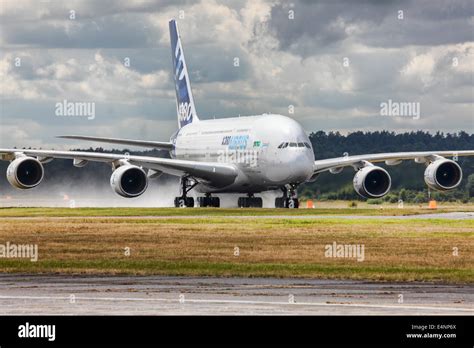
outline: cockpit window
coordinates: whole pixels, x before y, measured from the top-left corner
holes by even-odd
[[[305,148],[311,149],[311,145],[309,143],[305,142],[282,142],[278,147],[279,149],[283,149],[289,147],[297,147],[302,148],[307,147]]]

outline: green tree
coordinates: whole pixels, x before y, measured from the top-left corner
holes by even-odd
[[[399,199],[403,200],[401,201],[406,201],[407,199],[407,193],[406,189],[402,188],[404,189],[401,189],[399,195]]]
[[[469,197],[474,197],[474,174],[472,174],[468,176],[466,186],[466,190],[468,193]]]

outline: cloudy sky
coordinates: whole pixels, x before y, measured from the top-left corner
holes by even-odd
[[[85,145],[53,138],[60,134],[77,134],[167,140],[177,126],[167,20],[174,17],[178,20],[193,88],[197,111],[202,119],[266,113],[278,113],[290,116],[302,123],[307,131],[338,130],[344,133],[356,130],[430,130],[474,132],[474,4],[472,0],[362,1],[274,1],[258,0],[210,1],[74,0],[0,0],[0,84],[1,98],[0,121],[0,147],[25,146],[64,148]],[[95,118],[56,116],[56,103],[65,101],[95,103]],[[420,103],[421,117],[382,116],[380,104],[386,101]]]

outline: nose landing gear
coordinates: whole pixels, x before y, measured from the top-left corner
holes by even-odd
[[[295,184],[291,184],[280,188],[283,192],[283,196],[281,197],[277,197],[275,200],[275,207],[278,208],[286,208],[295,209],[299,207],[299,201],[297,197],[297,185]]]

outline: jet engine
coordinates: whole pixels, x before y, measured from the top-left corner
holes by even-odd
[[[436,160],[428,165],[424,173],[424,179],[426,184],[431,188],[436,190],[443,191],[450,190],[455,188],[461,183],[462,177],[462,170],[460,166],[454,161],[445,158],[441,158]]]
[[[7,169],[6,173],[7,179],[12,186],[21,189],[29,189],[34,187],[40,184],[43,178],[44,174],[44,170],[43,166],[40,161],[32,157],[23,156],[17,158],[11,162]]]
[[[382,197],[388,193],[390,189],[391,185],[391,180],[390,176],[386,170],[382,168],[377,166],[370,165],[362,168],[358,171],[354,177],[353,181],[353,185],[356,192],[360,195],[365,198],[378,198]]]
[[[128,164],[119,167],[113,172],[110,181],[111,186],[116,193],[124,197],[129,198],[138,197],[146,191],[148,184],[148,180],[147,175],[143,169],[137,166]]]

